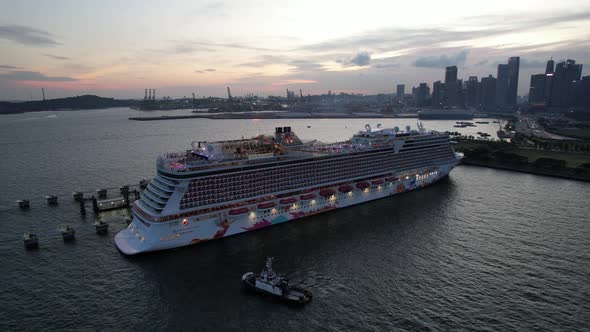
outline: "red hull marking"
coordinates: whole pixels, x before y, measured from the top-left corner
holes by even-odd
[[[263,219],[263,220],[254,224],[253,226],[249,227],[242,227],[243,229],[248,230],[248,231],[262,228],[267,227],[272,225],[272,222],[265,219]]]

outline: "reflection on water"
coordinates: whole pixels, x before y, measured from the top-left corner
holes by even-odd
[[[5,159],[0,164],[3,188],[0,198],[1,233],[0,326],[3,330],[45,330],[50,326],[57,330],[170,329],[179,330],[397,330],[460,330],[488,327],[493,330],[583,330],[587,325],[588,293],[584,293],[590,260],[590,231],[586,224],[590,186],[584,183],[461,165],[436,185],[416,191],[197,246],[129,258],[117,253],[112,236],[125,226],[124,216],[115,211],[100,217],[111,222],[108,236],[95,235],[92,212],[82,219],[70,195],[73,190],[117,187],[153,175],[156,155],[164,151],[181,150],[193,140],[216,140],[273,131],[274,126],[290,125],[303,139],[342,140],[369,123],[391,125],[390,120],[207,120],[140,122],[124,120],[137,112],[121,109],[86,112],[56,112],[57,119],[19,121],[42,113],[5,116],[0,123],[0,151]],[[308,306],[297,310],[241,292],[240,277],[244,272],[260,269],[266,256],[276,256],[276,269],[314,292],[314,299]],[[24,251],[20,238],[23,232],[33,229],[40,235],[40,250]],[[57,226],[66,222],[77,229],[77,241],[66,246],[56,232]],[[51,193],[61,194],[58,208],[47,208],[42,197]],[[18,211],[14,199],[31,198],[31,211]],[[452,121],[427,121],[426,127],[444,131]]]

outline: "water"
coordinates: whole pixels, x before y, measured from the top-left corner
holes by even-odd
[[[548,330],[581,331],[590,329],[590,231],[587,221],[590,185],[585,183],[468,166],[457,167],[447,179],[425,189],[198,246],[128,258],[117,252],[112,236],[125,226],[123,212],[113,212],[100,217],[112,221],[109,236],[94,235],[92,212],[83,220],[71,198],[71,191],[120,186],[153,176],[156,157],[160,152],[185,149],[190,141],[232,138],[271,131],[277,125],[289,125],[304,139],[338,140],[349,136],[367,123],[390,125],[390,120],[194,120],[139,122],[125,120],[138,112],[124,109],[94,111],[33,113],[0,117],[1,184],[0,203],[0,330],[254,330],[331,330],[335,331],[416,330]],[[301,309],[295,309],[243,293],[238,279],[244,272],[259,269],[268,255],[276,256],[276,269],[308,287],[315,294],[312,303]],[[65,245],[55,230],[66,221],[77,229],[77,241]],[[39,251],[24,251],[21,233],[32,230],[40,235]],[[425,121],[426,128],[452,130],[453,121]],[[43,196],[54,193],[61,195],[59,207],[47,208]],[[15,199],[31,198],[31,211],[17,210]],[[415,125],[412,119],[394,125]]]

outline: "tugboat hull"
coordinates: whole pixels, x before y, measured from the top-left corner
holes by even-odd
[[[242,278],[242,283],[245,289],[249,291],[255,292],[262,295],[267,295],[273,298],[275,298],[292,305],[304,305],[312,299],[312,293],[306,290],[302,289],[298,287],[290,287],[284,290],[282,295],[278,295],[264,290],[256,287],[256,281],[257,275],[251,272],[245,273]]]

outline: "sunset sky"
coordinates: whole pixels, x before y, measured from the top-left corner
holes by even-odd
[[[155,88],[159,96],[183,97],[195,92],[200,96],[225,96],[225,86],[230,86],[234,95],[253,93],[261,95],[284,94],[286,88],[313,94],[326,92],[393,93],[396,84],[406,83],[406,92],[412,85],[444,79],[444,66],[459,66],[459,77],[496,75],[497,65],[511,56],[521,56],[520,95],[527,92],[531,73],[543,72],[546,61],[551,57],[557,60],[572,58],[586,65],[582,75],[587,75],[590,62],[590,2],[568,0],[554,1],[521,0],[467,1],[318,1],[138,1],[118,0],[86,1],[0,0],[0,100],[41,98],[41,87],[45,88],[48,98],[88,94],[121,98],[143,98],[145,88]]]

